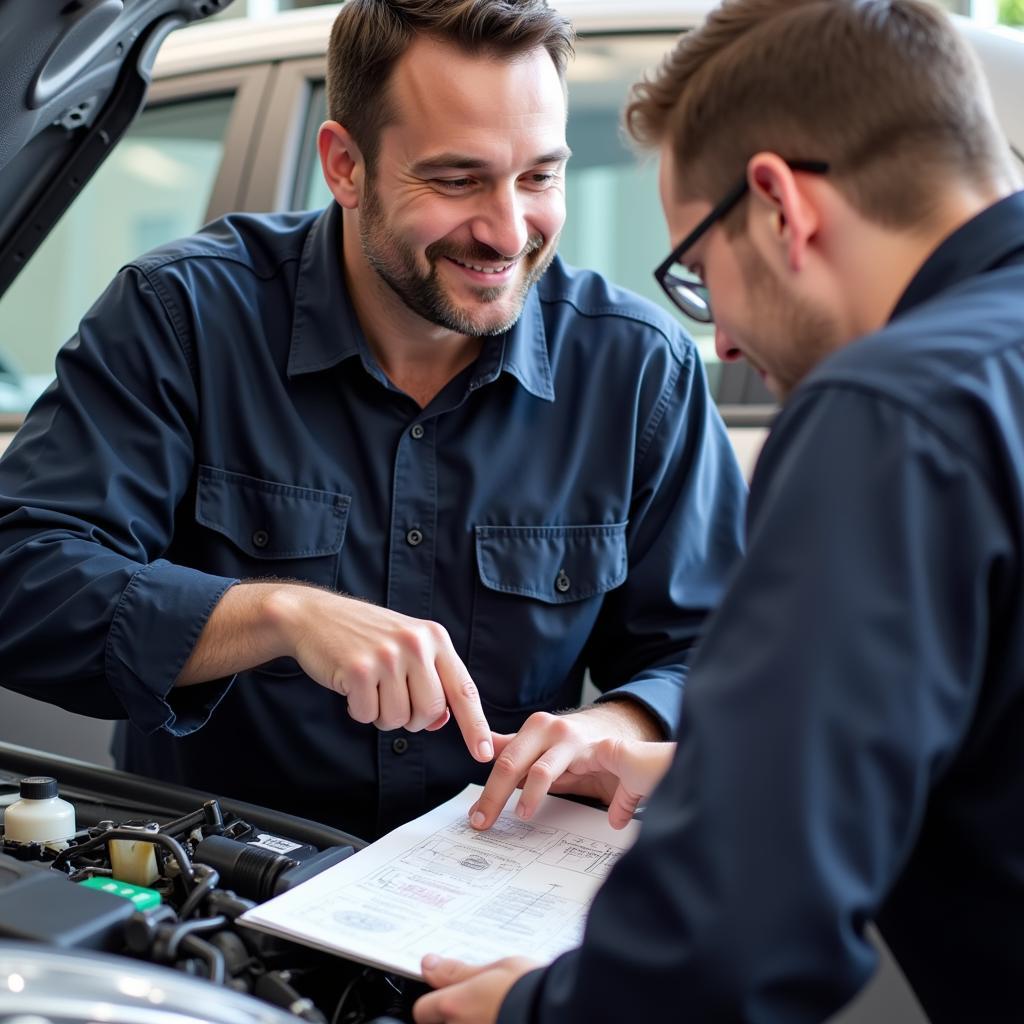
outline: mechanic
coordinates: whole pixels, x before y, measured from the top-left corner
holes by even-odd
[[[540,0],[352,0],[333,27],[327,73],[329,116],[317,138],[323,173],[336,202],[322,214],[233,215],[127,265],[103,294],[59,356],[57,381],[34,408],[0,464],[0,658],[5,686],[85,714],[129,719],[116,740],[119,767],[319,819],[368,838],[390,829],[489,774],[495,742],[504,752],[489,784],[486,826],[527,772],[555,778],[583,745],[599,737],[665,738],[676,727],[688,655],[740,549],[745,487],[692,342],[669,315],[591,273],[567,268],[554,253],[564,218],[565,67],[573,46],[570,25]],[[575,716],[551,713],[578,705],[586,667],[604,696]]]
[[[675,760],[657,745],[606,742],[570,764],[570,772],[603,780],[618,824],[665,770],[634,847],[619,861],[592,907],[582,947],[534,973],[521,960],[475,970],[451,961],[424,964],[429,982],[449,986],[417,1003],[416,1021],[587,1022],[634,1020],[817,1022],[827,1018],[865,984],[878,962],[864,927],[875,920],[932,1022],[1018,1021],[1024,923],[1024,192],[972,55],[940,8],[916,0],[726,0],[700,29],[682,38],[650,82],[636,86],[626,116],[634,137],[661,152],[661,197],[676,249],[658,275],[682,309],[715,320],[718,353],[757,365],[785,403],[753,476],[747,552],[693,664]]]

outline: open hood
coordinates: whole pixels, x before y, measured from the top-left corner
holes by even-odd
[[[172,29],[222,11],[232,0],[0,0],[0,292],[1,296],[136,117],[143,105],[157,49]]]

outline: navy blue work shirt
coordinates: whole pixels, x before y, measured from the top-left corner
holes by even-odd
[[[341,263],[341,215],[333,204],[326,212],[230,217],[124,267],[58,357],[58,380],[35,406],[0,464],[0,658],[6,686],[86,714],[130,719],[119,738],[118,764],[131,770],[291,811],[371,837],[429,808],[489,771],[472,760],[454,723],[437,733],[382,732],[350,720],[343,699],[310,681],[289,658],[209,684],[172,689],[213,607],[235,580],[271,577],[308,581],[444,624],[477,684],[492,729],[513,732],[532,711],[576,706],[585,667],[604,693],[642,703],[670,733],[676,725],[687,657],[740,549],[745,488],[692,343],[667,313],[591,274],[555,262],[532,292],[514,329],[485,341],[478,359],[423,408],[391,384],[369,351],[345,290]]]
[[[874,918],[933,1024],[1020,1021],[1024,930],[1024,192],[990,207],[942,243],[911,282],[887,327],[833,354],[810,375],[781,412],[753,476],[747,554],[693,664],[676,760],[648,807],[637,844],[620,860],[593,906],[582,948],[518,982],[504,1003],[500,1024],[675,1020],[812,1024],[826,1019],[865,983],[878,961],[864,928]]]

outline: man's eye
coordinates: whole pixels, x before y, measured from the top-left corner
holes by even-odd
[[[550,186],[558,180],[559,175],[554,172],[534,172],[527,176],[526,181],[533,187],[542,189]]]
[[[704,270],[703,264],[699,263],[694,263],[688,266],[687,269],[691,275],[703,284],[705,283]]]
[[[466,178],[458,178],[456,179],[434,179],[434,184],[447,191],[456,192],[465,190],[472,185],[472,179]]]

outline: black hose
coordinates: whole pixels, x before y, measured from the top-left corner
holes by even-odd
[[[190,857],[181,844],[171,837],[159,832],[150,832],[138,829],[116,827],[107,830],[77,846],[67,848],[57,855],[51,866],[55,869],[63,871],[72,858],[99,848],[114,839],[151,843],[167,849],[178,863],[182,876],[188,882],[186,887],[190,892],[197,884],[196,875]]]
[[[168,927],[161,935],[165,944],[164,955],[168,961],[172,962],[177,959],[179,946],[181,946],[185,939],[197,933],[217,930],[228,923],[227,918],[221,915],[209,918],[202,918]]]
[[[186,935],[181,942],[182,950],[200,958],[206,963],[209,973],[209,980],[216,985],[223,985],[225,980],[225,970],[223,954],[216,947],[194,935]]]
[[[210,894],[219,882],[219,876],[216,870],[205,865],[197,865],[195,869],[197,874],[202,873],[203,877],[187,896],[179,910],[179,918],[184,921],[196,910],[203,899]]]

